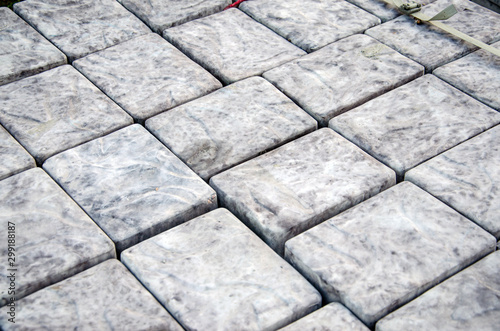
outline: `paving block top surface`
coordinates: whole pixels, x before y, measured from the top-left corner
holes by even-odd
[[[1,180],[10,176],[31,168],[35,167],[36,163],[29,153],[1,126],[0,127],[0,180]]]
[[[147,34],[125,42],[121,44],[87,56],[74,62],[73,65],[110,97],[137,120],[143,120],[175,106],[208,93],[222,86],[220,82],[204,69],[183,54],[157,34]]]
[[[308,115],[263,78],[253,77],[233,84],[204,97],[183,105],[150,119],[146,123],[147,128],[163,142],[192,169],[207,181],[214,174],[247,160],[265,151],[288,141],[296,137],[315,130],[317,125],[316,121]]]
[[[382,22],[385,22],[393,19],[401,15],[397,9],[395,5],[389,4],[381,0],[346,0],[349,2],[380,18]],[[434,1],[435,0],[430,0],[432,1],[427,1],[427,3]]]

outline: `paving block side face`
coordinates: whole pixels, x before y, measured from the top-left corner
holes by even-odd
[[[225,209],[218,209],[154,237],[123,252],[121,256],[122,261],[134,274],[187,330],[237,330],[244,326],[245,330],[273,330],[288,324],[320,307],[321,303],[321,296],[300,274],[278,256],[236,218]]]
[[[43,167],[110,237],[115,243],[119,252],[141,241],[217,207],[217,200],[215,192],[193,172],[140,125],[133,125],[108,135],[72,149],[51,158],[44,163]]]
[[[0,127],[0,156],[1,154],[0,163],[0,180],[34,167],[37,166],[33,158],[1,125]]]
[[[147,118],[190,100],[206,94],[222,86],[220,82],[200,66],[192,61],[157,34],[147,34],[85,57],[74,62],[73,65],[110,97],[138,121],[143,121]]]
[[[259,154],[316,129],[317,125],[316,121],[281,93],[267,81],[259,77],[253,77],[233,84],[211,94],[193,101],[152,118],[146,121],[146,127],[203,179],[208,180],[211,176],[249,159]]]
[[[91,53],[125,41],[139,35],[151,32],[148,27],[114,0],[29,0],[14,4],[14,11],[67,55],[69,62]]]
[[[5,7],[0,7],[0,64],[0,86],[38,73],[58,66],[66,63],[66,56],[42,36],[9,9]]]
[[[497,330],[500,323],[500,273],[500,252],[496,252],[487,256],[475,264],[433,288],[408,304],[379,321],[376,326],[376,331],[405,330],[411,331],[416,330],[477,330],[492,331]]]
[[[265,71],[301,56],[306,53],[270,30],[252,19],[237,9],[231,9],[187,23],[180,26],[167,29],[163,32],[163,37],[209,71],[215,76],[227,84],[252,76],[259,75]]]
[[[382,162],[393,168],[401,179],[407,170],[486,130],[500,122],[500,114],[492,109],[450,86],[432,75],[427,75],[387,93],[331,120],[329,126]]]
[[[395,184],[395,173],[331,130],[322,129],[296,140],[266,154],[235,167],[211,178],[210,184],[217,191],[221,205],[229,209],[277,252],[283,256],[284,242],[294,236]]]
[[[0,326],[4,330],[26,330],[31,329],[68,330],[164,330],[179,331],[183,330],[173,318],[119,261],[115,259],[110,259],[92,268],[37,292],[17,302],[17,315],[15,324],[8,321],[8,306],[1,309]]]
[[[422,75],[424,71],[423,67],[370,37],[363,35],[355,35],[329,45],[318,51],[273,69],[264,73],[263,77],[270,81],[316,119],[323,126],[327,126],[330,119],[363,103]]]
[[[8,228],[14,236],[15,246],[14,259],[8,259],[9,255],[7,242],[0,252],[0,256],[4,262],[0,267],[0,294],[1,298],[0,307],[10,302],[9,288],[10,284],[9,276],[13,271],[16,275],[15,280],[15,296],[16,300],[95,265],[107,259],[116,257],[115,248],[111,241],[97,226],[45,172],[39,168],[35,168],[8,178],[0,182],[0,221],[7,237]]]
[[[495,238],[467,219],[411,183],[404,182],[288,241],[285,250],[285,258],[290,262],[317,287],[328,302],[340,301],[368,326],[372,328],[375,322],[393,310],[401,306],[441,281],[493,251],[496,242]]]

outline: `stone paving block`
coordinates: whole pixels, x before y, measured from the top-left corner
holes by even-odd
[[[500,57],[483,50],[479,50],[456,61],[447,64],[434,70],[433,74],[444,80],[450,84],[480,101],[499,111],[500,111]],[[500,41],[492,45],[500,50]]]
[[[359,7],[376,16],[380,18],[382,22],[389,21],[401,15],[397,9],[395,5],[391,5],[381,0],[374,1],[372,0],[345,0]],[[425,2],[428,3],[433,2],[434,0]]]
[[[422,75],[424,71],[423,67],[370,37],[363,35],[355,35],[329,45],[318,51],[283,65],[264,73],[263,77],[271,82],[319,121],[322,126],[326,126],[331,118],[344,112]]]
[[[115,248],[112,242],[102,231],[54,181],[40,168],[34,168],[0,181],[0,219],[5,237],[5,243],[0,251],[0,256],[4,263],[0,264],[0,306],[6,305],[12,295],[9,294],[10,281],[8,277],[11,273],[15,273],[15,295],[16,301],[44,287],[66,278],[95,265],[107,259],[115,257]],[[7,229],[14,231],[8,233],[14,236],[15,251],[9,255],[7,240]]]
[[[368,326],[373,327],[374,323],[388,313],[406,303],[441,281],[493,251],[496,243],[495,238],[449,207],[409,182],[404,182],[288,241],[285,250],[285,258],[289,261],[318,288],[328,302],[340,301]]]
[[[321,306],[321,296],[301,275],[277,255],[235,217],[225,209],[218,209],[154,237],[123,252],[121,256],[123,262],[131,271],[153,294],[187,330],[274,330],[296,320]]]
[[[179,331],[183,330],[173,318],[119,261],[115,259],[110,259],[92,268],[74,276],[37,292],[19,301],[17,307],[15,324],[9,322],[8,307],[0,308],[0,327],[4,330],[102,330],[166,330]]]
[[[156,136],[172,151],[202,178],[207,180],[213,175],[304,134],[314,131],[317,126],[316,121],[281,93],[267,81],[260,77],[254,77],[240,81],[204,97],[198,99],[159,115],[146,121],[146,127]]]
[[[339,330],[362,331],[369,331],[369,329],[361,322],[347,309],[342,305],[338,303],[331,303],[316,311],[280,330],[281,331],[320,331]]]
[[[457,59],[477,48],[471,44],[465,42],[436,27],[425,24],[416,24],[413,18],[403,15],[395,19],[370,29],[364,32],[406,56],[424,65],[428,72],[444,64]],[[452,3],[456,6],[459,13],[447,20],[445,24],[483,42],[489,44],[500,40],[500,14],[494,12],[467,0],[438,0],[421,8],[423,13],[430,18]]]
[[[6,84],[23,78],[55,67],[66,63],[66,56],[36,31],[9,9],[5,7],[0,7],[0,64],[0,85]]]
[[[76,59],[97,51],[122,42],[137,36],[151,31],[146,25],[117,2],[113,0],[27,0],[14,4],[14,11],[65,53],[71,62]]]
[[[74,62],[73,65],[110,97],[137,120],[142,121],[163,111],[195,98],[202,96],[222,86],[220,82],[204,69],[183,54],[157,34],[147,34],[85,57]]]
[[[152,0],[148,1],[138,0],[117,0],[126,8],[132,12],[143,21],[154,31],[161,34],[163,30],[170,27],[179,25],[192,20],[210,15],[221,11],[227,6],[231,4],[232,0],[186,0],[182,1],[174,0]]]
[[[331,120],[329,126],[382,162],[394,169],[400,178],[411,168],[482,132],[500,122],[500,114],[492,109],[450,86],[432,75],[427,75],[387,93]]]
[[[365,30],[381,23],[380,19],[350,3],[345,1],[331,0],[322,1],[314,0],[276,0],[271,2],[263,0],[255,0],[242,3],[239,8],[257,21],[265,25],[297,46],[308,52],[314,51],[340,39],[358,33],[363,33]]]
[[[500,126],[497,126],[466,142],[412,169],[405,175],[405,179],[414,183],[452,207],[476,223],[500,240]]]
[[[47,158],[57,153],[108,133],[133,123],[132,118],[106,96],[76,70],[67,64],[31,77],[5,85],[0,87],[0,122],[35,158],[37,162],[41,163]]]
[[[395,173],[331,130],[325,128],[298,139],[277,149],[213,177],[210,182],[217,192],[222,206],[230,210],[277,252],[283,256],[284,242],[294,236],[395,184]]]
[[[37,165],[29,153],[1,126],[0,127],[0,180],[1,180],[10,176],[34,167]]]
[[[264,26],[256,22],[241,11],[233,8],[211,16],[192,21],[177,27],[166,29],[163,34],[166,39],[221,80],[227,84],[252,76],[259,75],[265,71],[306,54],[304,51],[290,43]]]
[[[141,126],[136,124],[64,152],[49,159],[44,163],[43,167],[110,237],[115,242],[118,252],[150,237],[217,207],[217,198],[215,192],[193,172]]]
[[[489,255],[470,267],[433,288],[415,300],[379,321],[376,326],[376,330],[380,331],[399,330],[454,330],[469,330],[496,331],[500,323],[500,272],[500,251]]]

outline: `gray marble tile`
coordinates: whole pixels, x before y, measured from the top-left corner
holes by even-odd
[[[122,264],[117,259],[110,259],[94,267],[65,280],[39,291],[19,301],[16,313],[16,324],[9,323],[8,307],[0,308],[0,327],[4,330],[111,330],[166,330],[179,331],[183,330],[172,317]]]
[[[153,31],[160,33],[165,29],[170,27],[179,25],[192,20],[210,15],[221,11],[227,6],[231,4],[232,0],[186,0],[182,1],[174,0],[151,0],[147,1],[139,0],[116,0],[147,24]]]
[[[284,328],[280,329],[280,331],[320,331],[339,330],[362,331],[368,331],[370,330],[347,309],[342,305],[338,303],[331,303]]]
[[[317,125],[316,121],[281,93],[267,81],[260,77],[254,77],[240,81],[204,97],[198,99],[159,115],[146,121],[146,127],[156,136],[172,151],[202,178],[207,180],[213,175],[258,155],[304,134],[314,131]]]
[[[433,26],[425,24],[417,25],[413,19],[404,15],[368,30],[365,33],[377,39],[406,56],[424,65],[428,71],[432,70],[444,64],[455,60],[472,51],[476,47]],[[445,24],[481,41],[489,44],[500,40],[500,14],[494,12],[467,0],[438,0],[423,7],[421,12],[431,17],[452,3],[456,6],[459,13],[447,20]]]
[[[497,126],[466,142],[412,169],[405,175],[405,179],[414,183],[452,207],[476,223],[500,240],[500,126]]]
[[[47,158],[57,153],[108,133],[133,123],[132,118],[106,96],[76,70],[67,64],[31,77],[5,85],[0,86],[0,122],[35,158],[37,162],[41,163]]]
[[[97,51],[122,42],[135,36],[151,32],[149,28],[136,17],[125,9],[117,2],[113,0],[27,0],[14,4],[14,11],[65,53],[71,62],[76,59]]]
[[[285,258],[289,261],[318,288],[328,302],[340,301],[368,326],[372,327],[377,320],[411,300],[446,278],[493,251],[496,241],[494,237],[449,207],[409,182],[404,182],[286,242]]]
[[[0,306],[6,305],[10,298],[9,292],[10,282],[8,277],[11,273],[15,273],[15,296],[17,300],[38,290],[82,271],[107,259],[115,257],[115,248],[112,242],[102,231],[54,181],[41,168],[34,168],[0,181],[0,221],[6,238],[8,226],[14,227],[13,231],[15,243],[14,256],[10,256],[13,260],[8,259],[7,239],[0,252],[0,258],[5,262],[0,264]]]
[[[66,63],[66,56],[36,31],[9,9],[5,7],[0,7],[0,85],[6,84],[55,67]]]
[[[331,130],[326,128],[314,132],[285,145],[277,149],[213,177],[210,181],[212,187],[217,191],[221,205],[229,209],[277,252],[282,255],[285,241],[307,229],[395,184],[395,173]]]
[[[391,20],[401,15],[397,9],[395,5],[391,5],[381,0],[376,1],[370,0],[345,0],[359,7],[376,16],[380,18],[382,22],[386,22]],[[432,1],[427,1],[427,3],[433,2],[435,0],[430,0]]]
[[[480,101],[499,111],[500,111],[500,57],[483,50],[479,50],[456,61],[447,64],[434,70],[433,74],[446,81],[450,84]],[[492,45],[500,50],[500,41]]]
[[[379,321],[376,326],[376,331],[403,330],[450,330],[469,330],[496,331],[500,323],[500,251],[489,255],[473,265],[430,290],[415,300]]]
[[[329,45],[318,51],[273,69],[264,73],[264,77],[275,85],[299,105],[317,119],[322,126],[326,126],[331,118],[340,114],[424,74],[424,67],[410,60],[388,47],[365,35],[355,35]]]
[[[245,1],[238,7],[257,21],[265,25],[297,46],[308,52],[314,51],[340,39],[358,33],[363,33],[365,30],[381,23],[380,19],[348,2],[335,0],[276,0],[271,2],[263,0]]]
[[[277,255],[235,217],[225,209],[217,209],[139,244],[123,252],[120,259],[187,330],[240,330],[243,325],[245,330],[273,330],[288,324],[320,307],[321,303],[321,296],[301,275]]]
[[[329,126],[382,162],[388,165],[397,172],[398,176],[402,178],[407,170],[482,132],[500,122],[500,114],[492,109],[450,86],[432,75],[427,75],[387,93],[331,120]]]
[[[49,159],[44,163],[43,167],[110,237],[115,242],[118,252],[150,237],[217,207],[217,198],[214,191],[174,155],[141,126],[136,124],[64,152]]]
[[[222,86],[220,82],[199,65],[195,63],[158,35],[153,33],[141,36],[104,50],[87,56],[74,62],[73,65],[110,97],[137,120],[142,121],[147,118],[190,100],[206,94]]]
[[[164,31],[163,36],[183,52],[203,66],[222,81],[227,84],[252,76],[259,75],[265,71],[301,56],[306,53],[270,30],[252,19],[242,12],[233,8],[211,16],[192,21],[177,27],[169,28]]]
[[[8,177],[36,166],[34,159],[29,154],[1,125],[0,128],[0,180]]]

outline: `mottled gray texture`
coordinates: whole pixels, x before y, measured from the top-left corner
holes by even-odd
[[[9,9],[5,7],[0,7],[0,85],[6,84],[66,63],[66,56],[42,36]]]
[[[209,95],[176,108],[150,119],[146,123],[146,127],[156,136],[172,151],[200,176],[207,180],[213,175],[304,134],[315,130],[317,126],[316,121],[282,94],[268,82],[259,77],[253,77],[233,84]]]
[[[34,168],[0,181],[0,222],[5,240],[0,250],[0,257],[3,262],[0,266],[0,306],[6,305],[7,301],[10,281],[8,277],[10,273],[9,269],[16,269],[15,288],[15,296],[17,300],[38,290],[82,271],[107,259],[115,257],[115,248],[112,242],[61,188],[40,168]],[[15,260],[8,260],[7,229],[15,223]]]
[[[424,68],[413,61],[406,58],[390,48],[365,35],[355,35],[329,45],[318,51],[266,72],[263,76],[278,87],[282,91],[319,121],[322,126],[326,126],[331,118],[401,85],[423,74]]]
[[[380,18],[382,22],[389,21],[401,15],[397,9],[395,5],[388,4],[382,0],[372,1],[374,0],[346,0],[349,2]],[[427,3],[434,1],[435,0],[430,0],[432,1],[427,1]]]
[[[496,126],[476,137],[418,166],[407,173],[405,179],[414,183],[460,212],[467,217],[495,236],[497,240],[500,239],[500,126]]]
[[[4,330],[97,330],[101,331],[110,330],[166,330],[179,331],[183,330],[173,318],[119,261],[115,259],[110,259],[92,268],[63,281],[39,291],[25,298],[18,302],[16,324],[8,322],[8,307],[0,308],[0,327]]]
[[[308,52],[314,51],[326,45],[346,37],[363,31],[380,23],[380,19],[346,1],[330,0],[275,0],[271,2],[264,0],[254,0],[241,3],[239,8],[257,21],[265,25],[294,44]]]
[[[141,0],[117,0],[126,8],[135,14],[151,28],[155,32],[160,33],[165,29],[174,26],[199,18],[213,14],[223,10],[227,6],[231,4],[232,0],[185,0],[181,1],[177,0],[151,0],[147,1]]]
[[[115,242],[118,252],[150,237],[217,207],[217,200],[215,192],[193,172],[140,125],[136,124],[57,155],[46,161],[43,166],[51,175],[110,237]]]
[[[163,36],[183,52],[200,64],[217,77],[227,84],[252,76],[261,74],[265,71],[301,56],[306,53],[270,30],[252,19],[237,9],[230,9],[220,13],[165,30]]]
[[[57,153],[118,129],[134,122],[129,116],[76,70],[67,64],[31,77],[0,87],[0,122],[35,158],[40,164],[47,158]]]
[[[433,74],[446,81],[457,88],[495,109],[500,112],[500,57],[483,50],[479,50],[456,61],[452,62],[434,70]],[[492,45],[500,50],[500,41]]]
[[[284,326],[320,307],[321,303],[321,296],[299,273],[278,256],[226,209],[218,209],[152,238],[125,251],[121,256],[123,262],[187,330],[270,330]]]
[[[340,301],[370,327],[379,319],[411,300],[439,282],[493,251],[496,243],[495,238],[435,198],[408,182],[404,182],[288,241],[285,250],[285,257],[289,261],[318,288],[328,302]]]
[[[14,11],[48,39],[67,55],[69,62],[88,54],[122,42],[138,35],[152,32],[148,27],[114,0],[27,0],[14,4]]]
[[[1,180],[10,176],[34,167],[36,166],[34,159],[29,154],[1,125],[0,128],[0,180]]]
[[[476,47],[436,27],[426,24],[416,24],[414,19],[404,15],[368,30],[365,33],[377,39],[401,53],[425,66],[428,71],[432,70],[444,64],[459,58],[476,48]],[[500,14],[494,12],[467,0],[438,0],[421,8],[422,12],[430,18],[452,3],[456,6],[458,13],[443,23],[487,44],[500,40]]]
[[[492,109],[450,86],[432,75],[427,75],[387,93],[331,120],[329,126],[382,162],[394,169],[401,178],[409,169],[425,161],[500,122],[500,114]]]
[[[147,34],[125,42],[121,44],[87,56],[74,62],[73,65],[110,97],[137,120],[142,121],[165,110],[206,94],[222,86],[220,82],[200,66],[192,61],[157,34]]]
[[[500,251],[489,255],[473,265],[430,290],[415,300],[386,317],[377,323],[376,331],[405,330],[409,331],[432,330],[452,331],[459,330],[497,331],[500,325]]]
[[[277,252],[282,255],[285,241],[307,229],[395,184],[395,173],[331,130],[326,128],[314,132],[285,145],[275,150],[215,176],[209,182],[217,191],[221,205],[229,209]]]

